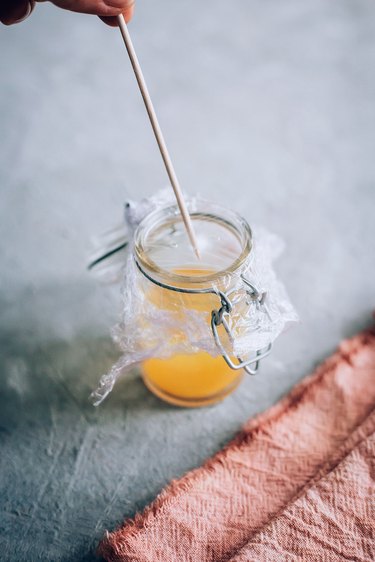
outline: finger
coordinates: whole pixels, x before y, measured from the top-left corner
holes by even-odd
[[[106,24],[112,27],[116,27],[118,26],[117,17],[112,16],[108,17],[99,16]],[[133,2],[123,13],[124,17],[127,24],[132,18],[134,13],[134,3]]]
[[[122,13],[127,13],[134,3],[134,0],[51,0],[53,4],[64,9],[76,12],[97,15],[101,17],[114,17]]]
[[[2,0],[0,4],[0,20],[4,25],[9,25],[21,22],[29,16],[34,8],[35,2],[27,0]]]

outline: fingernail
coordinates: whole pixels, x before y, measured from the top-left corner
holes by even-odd
[[[128,7],[124,13],[124,16],[127,23],[131,20],[134,14],[134,4]]]
[[[15,24],[20,23],[29,17],[33,9],[33,4],[30,2],[28,2],[27,9],[26,13],[20,18],[14,21]]]

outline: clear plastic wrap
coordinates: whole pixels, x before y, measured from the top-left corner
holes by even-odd
[[[244,358],[267,347],[280,335],[286,324],[297,320],[297,316],[283,285],[277,277],[271,264],[282,253],[284,245],[280,238],[260,227],[252,227],[251,249],[236,266],[232,267],[234,259],[241,251],[241,242],[227,229],[208,220],[195,223],[202,260],[197,264],[182,228],[174,221],[168,229],[156,228],[146,236],[142,250],[152,264],[157,264],[155,271],[143,270],[134,256],[134,233],[142,219],[168,207],[172,202],[169,191],[163,191],[152,198],[137,204],[128,203],[125,208],[126,230],[115,229],[106,240],[104,252],[107,256],[107,260],[93,259],[99,272],[113,279],[121,272],[123,301],[122,320],[113,330],[113,336],[123,353],[110,372],[102,376],[98,387],[92,394],[94,404],[98,405],[112,389],[118,377],[135,366],[150,358],[167,358],[177,354],[186,354],[204,351],[215,357],[222,354],[213,335],[211,320],[213,310],[219,310],[221,305],[220,295],[227,295],[231,305],[231,312],[225,316],[232,338],[219,336],[227,355]],[[223,209],[195,197],[188,204],[190,213],[209,208],[211,213],[223,214]],[[262,295],[260,307],[258,299],[252,299],[248,283]],[[178,290],[185,287],[206,291],[201,294],[190,294]],[[173,286],[172,290],[161,287],[159,283]]]

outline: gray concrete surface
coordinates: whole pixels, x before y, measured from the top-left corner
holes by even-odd
[[[119,313],[118,287],[101,287],[85,271],[89,238],[120,219],[125,198],[147,196],[167,182],[118,33],[94,18],[64,13],[47,4],[40,4],[30,20],[18,26],[0,29],[0,182],[1,338],[0,409],[0,560],[25,561],[95,560],[94,549],[105,529],[111,529],[151,501],[169,480],[196,466],[228,441],[246,419],[271,405],[334,349],[340,339],[369,324],[374,303],[375,177],[375,6],[372,0],[284,0],[177,2],[139,0],[131,30],[181,181],[187,191],[200,193],[241,211],[253,223],[260,223],[284,237],[288,248],[277,266],[301,316],[301,323],[281,337],[258,377],[249,379],[221,405],[194,411],[168,407],[146,391],[136,374],[120,381],[107,401],[96,410],[86,398],[98,379],[119,355],[108,334]]]

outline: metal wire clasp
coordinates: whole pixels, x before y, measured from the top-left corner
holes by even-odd
[[[235,370],[239,370],[243,368],[248,374],[254,375],[258,370],[260,360],[267,356],[270,352],[272,347],[272,343],[262,349],[257,350],[254,357],[244,361],[239,356],[235,356],[239,363],[234,363],[226,351],[221,341],[218,331],[218,327],[222,324],[232,344],[235,340],[227,322],[226,317],[231,314],[233,307],[229,295],[237,290],[233,289],[226,293],[212,288],[202,289],[195,289],[172,286],[156,280],[147,273],[140,265],[136,259],[135,263],[140,272],[152,283],[164,289],[187,294],[215,294],[220,298],[221,304],[220,309],[211,311],[211,327],[215,342],[220,351],[223,358],[229,367]],[[247,279],[241,274],[241,278],[246,287],[246,294],[251,303],[254,303],[257,308],[263,307],[267,313],[265,302],[266,298],[266,292],[261,292]]]
[[[221,341],[218,331],[218,326],[222,325],[230,340],[233,344],[234,338],[225,317],[230,315],[233,307],[228,295],[221,292],[218,295],[221,301],[221,307],[217,310],[213,310],[211,314],[211,327],[215,342],[221,352],[223,358],[229,367],[235,370],[243,369],[249,374],[254,375],[258,370],[260,360],[267,356],[270,352],[272,347],[272,342],[265,348],[256,351],[254,357],[244,361],[239,356],[235,356],[239,363],[234,363],[226,351]],[[266,292],[260,292],[251,282],[241,275],[242,280],[246,286],[246,293],[251,302],[258,308],[265,306]]]

